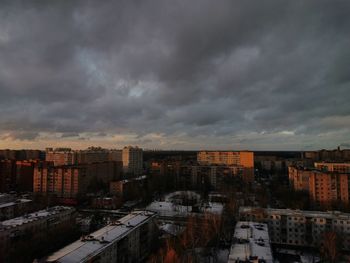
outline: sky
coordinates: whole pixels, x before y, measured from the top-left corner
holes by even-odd
[[[0,148],[22,148],[43,149],[47,147],[69,147],[80,150],[92,145],[118,149],[126,145],[137,145],[149,149],[190,149],[308,150],[337,147],[350,148],[350,0],[327,0],[294,1],[275,0],[254,1],[246,0],[193,0],[189,1],[177,0],[60,1],[2,0],[0,4]]]

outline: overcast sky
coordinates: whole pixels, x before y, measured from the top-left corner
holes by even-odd
[[[1,0],[0,5],[0,148],[43,148],[49,146],[69,146],[73,148],[85,148],[90,145],[117,148],[130,144],[159,149],[239,149],[262,150],[301,150],[333,148],[339,145],[350,148],[350,1],[329,0],[301,1],[200,0],[104,1],[31,1]]]

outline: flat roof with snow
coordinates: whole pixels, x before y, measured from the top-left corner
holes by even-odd
[[[249,213],[259,209],[265,211],[270,215],[271,214],[275,214],[291,216],[302,216],[309,217],[322,218],[335,219],[350,220],[350,213],[345,213],[338,211],[328,211],[324,212],[320,211],[295,210],[291,209],[280,209],[270,208],[248,207],[240,207],[239,209],[239,213]]]
[[[234,240],[230,251],[228,263],[238,263],[245,262],[248,260],[260,260],[258,262],[273,263],[273,258],[270,243],[267,224],[258,223],[254,222],[247,222],[241,221],[236,224],[234,236]]]
[[[81,262],[86,262],[94,256],[100,253],[109,246],[119,240],[126,236],[137,227],[141,225],[156,215],[155,213],[148,211],[135,211],[120,219],[114,223],[100,229],[92,233],[84,240],[79,240],[61,249],[50,256],[46,260],[46,262],[74,263]]]
[[[24,203],[28,203],[32,202],[32,200],[26,199],[17,199],[17,200],[10,202],[0,204],[0,209],[2,208],[9,207]]]
[[[75,209],[70,207],[60,206],[56,206],[44,210],[40,210],[20,217],[18,217],[0,222],[0,231],[4,229],[10,228],[29,223],[33,221],[40,220],[40,219],[49,217],[60,213],[64,211],[68,211],[70,210],[74,211]]]

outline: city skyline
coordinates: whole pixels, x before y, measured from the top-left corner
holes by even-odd
[[[25,149],[43,149],[47,147],[69,147],[75,149],[84,149],[92,145],[108,148],[121,148],[126,145],[138,145],[144,149],[225,150],[309,150],[343,148],[350,148],[350,110],[349,103],[350,34],[349,1],[285,1],[269,0],[260,5],[244,1],[207,1],[184,3],[180,1],[122,1],[101,3],[93,1],[56,2],[36,1],[1,1],[0,6],[0,148]]]

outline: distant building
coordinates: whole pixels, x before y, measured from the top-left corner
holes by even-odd
[[[200,151],[197,155],[197,160],[200,165],[224,165],[241,167],[243,171],[243,179],[248,182],[254,181],[254,153],[249,151]]]
[[[0,160],[4,159],[11,160],[34,160],[38,159],[42,160],[43,158],[43,152],[39,150],[12,150],[7,149],[3,150],[0,150]]]
[[[39,160],[24,160],[20,161],[12,160],[0,160],[0,191],[3,192],[13,191],[24,192],[33,192],[33,180],[34,168],[35,164],[39,162]]]
[[[35,165],[41,161],[39,160],[26,160],[22,161],[16,161],[16,190],[20,192],[33,192],[33,187],[34,169]]]
[[[128,146],[123,148],[122,152],[123,168],[124,174],[132,176],[137,176],[142,175],[143,171],[143,151],[141,148],[137,147]]]
[[[51,231],[55,231],[63,226],[71,226],[75,219],[75,208],[57,206],[44,210],[42,210],[29,214],[23,216],[0,222],[0,258],[5,259],[8,252],[16,250],[17,243],[22,240],[26,240],[26,242],[33,242],[38,236],[42,237]]]
[[[48,148],[46,151],[46,161],[49,162],[54,162],[52,163],[56,166],[68,165],[72,165],[76,163],[76,158],[74,152],[69,148],[58,148],[54,150],[52,148]]]
[[[147,180],[147,176],[143,175],[145,176],[141,176],[134,178],[117,181],[110,182],[110,193],[111,195],[115,195],[122,198],[124,201],[129,200],[131,200],[135,198],[139,198],[141,193],[146,190],[145,189],[145,188]]]
[[[225,179],[232,177],[238,176],[244,179],[245,172],[246,172],[244,168],[240,166],[230,165],[195,165],[191,167],[192,173],[192,178],[191,176],[193,186],[198,186],[202,184],[209,184],[214,189],[222,189],[225,184]]]
[[[303,155],[304,159],[309,159],[315,162],[320,161],[335,161],[337,162],[350,161],[350,149],[344,149],[342,150],[338,147],[337,149],[331,150],[325,150],[325,149],[317,151],[305,151]]]
[[[52,162],[42,162],[35,166],[34,173],[34,183],[33,187],[35,193],[45,194],[53,194],[58,197],[67,198],[76,198],[78,195],[87,193],[89,186],[96,182],[102,182],[108,186],[109,182],[120,178],[121,172],[121,162],[103,162],[75,165],[57,166],[53,166]]]
[[[47,148],[46,153],[46,161],[53,162],[55,166],[70,165],[84,164],[102,162],[112,161],[116,161],[121,162],[122,160],[122,150],[109,150],[98,147],[90,147],[85,150],[73,150],[69,148],[58,148],[54,149],[50,148]]]
[[[0,163],[0,192],[7,192],[12,191],[15,189],[16,179],[16,161],[14,160],[1,160]]]
[[[228,263],[255,262],[274,263],[272,251],[270,245],[270,240],[269,235],[268,228],[267,224],[255,222],[249,222],[241,221],[236,224],[233,241],[230,251]]]
[[[240,220],[264,222],[268,224],[272,244],[299,246],[306,247],[320,247],[325,241],[323,236],[326,232],[333,231],[339,234],[343,240],[343,245],[342,249],[350,250],[350,214],[333,211],[326,212],[310,211],[283,209],[259,208],[249,207],[240,207],[239,212]]]
[[[108,160],[111,161],[121,162],[123,161],[122,156],[122,150],[110,150],[109,153]]]
[[[132,262],[144,262],[151,251],[151,248],[155,239],[157,227],[155,221],[154,221],[156,213],[145,211],[136,211],[107,226],[98,230],[67,246],[47,257],[45,262],[58,262],[62,263],[81,262],[123,262],[127,263]]]

